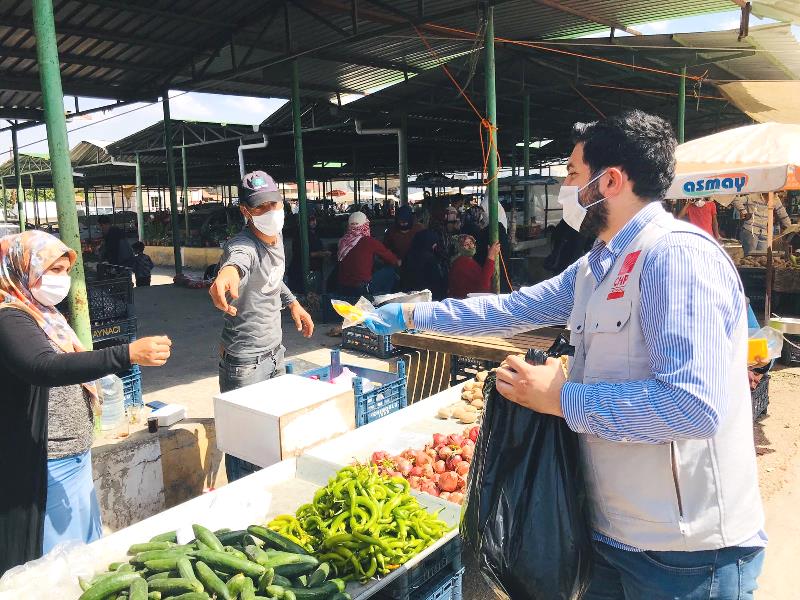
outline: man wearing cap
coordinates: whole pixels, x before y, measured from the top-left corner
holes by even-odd
[[[281,309],[288,308],[299,332],[308,338],[313,334],[314,322],[283,281],[285,262],[282,233],[284,214],[282,197],[272,177],[260,170],[246,174],[241,183],[239,193],[239,207],[246,221],[245,228],[225,244],[218,275],[209,291],[214,305],[225,313],[220,350],[219,379],[220,392],[226,392],[266,380],[283,373],[284,348],[282,344]],[[226,469],[229,481],[233,481],[258,468],[234,456],[226,455]]]

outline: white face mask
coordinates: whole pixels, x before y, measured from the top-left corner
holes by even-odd
[[[30,290],[33,297],[44,306],[55,306],[65,299],[69,292],[71,284],[71,278],[67,275],[60,275],[45,274],[41,278],[39,287],[33,288]]]
[[[582,187],[568,185],[566,186],[561,186],[558,197],[558,201],[563,210],[563,218],[565,222],[577,231],[580,231],[584,219],[587,213],[587,209],[605,200],[607,198],[602,198],[584,207],[580,202],[579,197],[579,193],[607,172],[603,171],[592,179]]]
[[[263,234],[269,236],[275,236],[280,233],[284,225],[285,218],[283,208],[271,210],[261,215],[250,215],[252,221],[255,227]]]
[[[704,200],[696,200],[694,203],[697,208],[702,208],[706,203],[706,201]]]

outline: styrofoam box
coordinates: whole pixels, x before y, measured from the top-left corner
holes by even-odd
[[[354,393],[349,384],[334,384],[289,374],[215,396],[214,407],[217,446],[222,451],[262,467],[267,467],[289,457],[296,456],[315,445],[355,429]]]

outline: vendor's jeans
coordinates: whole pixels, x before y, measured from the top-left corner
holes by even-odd
[[[43,543],[43,553],[47,553],[59,542],[73,542],[88,543],[100,538],[102,534],[102,526],[99,506],[93,482],[91,451],[85,453],[47,461],[48,483]]]
[[[718,550],[690,552],[633,552],[617,549],[603,542],[594,542],[595,551],[591,586],[582,600],[752,600],[764,559],[764,548],[729,547]]]
[[[238,357],[225,354],[219,364],[219,385],[221,393],[227,392],[267,380],[280,375],[284,374],[284,360],[285,348],[281,346],[272,353],[268,353],[259,357]],[[225,462],[228,481],[232,482],[261,468],[237,457],[225,454]]]
[[[740,238],[745,256],[749,255],[755,252],[766,252],[767,248],[767,243],[766,232],[762,235],[758,233],[754,234],[751,230],[743,228],[740,234]]]

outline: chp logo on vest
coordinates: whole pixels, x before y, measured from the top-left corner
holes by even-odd
[[[624,297],[624,289],[628,282],[630,274],[632,271],[642,251],[638,250],[628,254],[625,258],[613,283],[611,291],[607,296],[607,300],[612,300]]]
[[[718,175],[687,181],[683,185],[683,192],[689,197],[706,195],[710,192],[721,192],[728,191],[732,193],[741,193],[749,180],[748,174],[744,173],[731,173]]]

